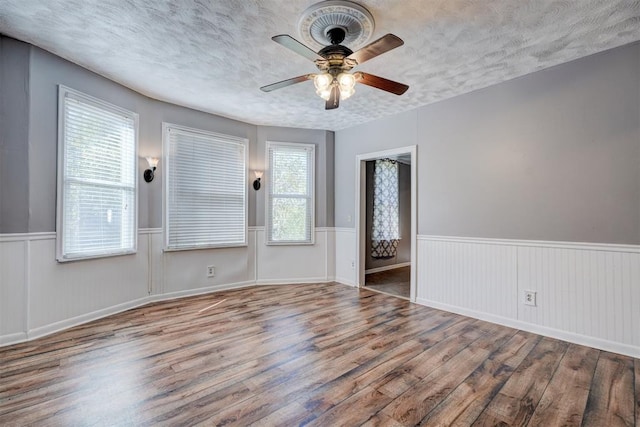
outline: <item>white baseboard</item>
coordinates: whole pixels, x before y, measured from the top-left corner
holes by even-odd
[[[16,333],[4,335],[0,335],[0,347],[3,346],[21,343],[22,342],[27,341],[27,334],[23,332],[19,332],[21,333]]]
[[[240,282],[228,284],[216,285],[212,286],[172,292],[148,296],[148,302],[157,302],[206,294],[227,290],[240,289],[257,285],[255,281],[246,281],[244,282]]]
[[[313,277],[311,278],[289,279],[260,279],[256,281],[256,285],[279,285],[302,284],[327,283],[333,281],[328,279],[327,277]]]
[[[557,339],[621,354],[636,358],[640,358],[640,348],[633,346],[592,337],[532,324],[514,319],[507,318],[464,308],[441,303],[421,298],[417,298],[416,303],[426,306],[462,315],[521,330]]]
[[[640,311],[635,309],[640,298],[640,290],[637,286],[640,275],[640,245],[621,245],[449,237],[443,236],[418,236],[416,269],[419,274],[418,294],[432,299],[416,299],[420,304],[547,336],[640,358],[640,340],[637,334],[628,332],[640,323]],[[0,245],[24,241],[24,263],[4,263],[16,267],[0,286],[14,286],[15,280],[24,281],[24,296],[15,297],[19,304],[24,304],[24,319],[19,311],[13,316],[11,324],[26,325],[25,330],[18,328],[9,329],[7,335],[0,335],[0,346],[23,342],[153,302],[261,285],[276,285],[335,282],[357,288],[354,271],[349,264],[356,249],[355,228],[317,228],[317,236],[324,236],[326,247],[317,250],[326,258],[323,264],[317,264],[317,254],[308,256],[308,263],[297,264],[298,270],[288,272],[293,277],[257,279],[252,275],[232,276],[241,282],[213,286],[193,280],[185,285],[194,289],[149,295],[133,300],[66,319],[64,311],[51,312],[50,318],[63,320],[29,329],[31,280],[30,268],[39,268],[40,264],[53,262],[55,233],[0,234]],[[148,246],[150,258],[140,257],[139,263],[149,263],[150,273],[155,289],[164,289],[163,256],[159,249],[161,229],[139,229],[140,241]],[[287,252],[274,257],[253,260],[256,274],[261,271],[264,277],[276,277],[281,274],[279,266],[264,273],[260,268],[259,262],[287,266],[292,263]],[[538,291],[538,305],[534,310],[519,303],[523,288]],[[256,247],[260,244],[264,227],[251,227]],[[501,298],[489,298],[481,303],[468,303],[470,296],[496,295]],[[587,312],[574,302],[588,303],[597,309]],[[187,266],[197,268],[208,263],[197,259]],[[411,264],[403,263],[366,271],[372,272]],[[448,272],[452,269],[466,273],[454,278]],[[573,285],[566,278],[579,278],[580,287]],[[607,306],[602,300],[601,295],[610,296]],[[554,314],[554,324],[548,320],[549,312]],[[563,299],[565,295],[572,295],[569,302]],[[547,271],[555,271],[554,275],[547,277]],[[478,278],[478,270],[486,275]],[[30,252],[29,246],[38,249]],[[299,278],[306,274],[312,277]],[[622,329],[625,335],[617,334]]]
[[[355,281],[348,279],[339,277],[335,277],[334,281],[338,283],[352,287],[357,287]]]
[[[254,280],[245,282],[235,283],[168,293],[157,295],[153,295],[91,312],[72,318],[57,322],[41,327],[32,329],[26,334],[22,333],[0,336],[0,345],[8,345],[28,341],[58,332],[92,321],[145,305],[150,303],[216,292],[219,291],[255,286]]]
[[[400,263],[379,267],[374,268],[366,270],[365,269],[365,274],[369,274],[386,271],[405,267],[411,266],[411,262],[402,262],[404,263]]]
[[[316,244],[312,247],[304,248],[304,256],[300,255],[302,248],[269,248],[268,257],[261,259],[258,249],[264,249],[260,244],[263,240],[264,227],[248,227],[254,248],[245,254],[247,258],[239,261],[247,265],[253,264],[254,274],[237,274],[221,285],[202,283],[196,275],[190,274],[188,282],[181,282],[182,287],[189,289],[179,290],[166,286],[179,278],[181,268],[199,269],[210,263],[202,254],[194,252],[192,257],[182,254],[171,258],[174,263],[167,267],[167,256],[163,251],[163,241],[157,237],[163,234],[162,228],[138,228],[139,254],[127,258],[127,267],[136,275],[135,280],[143,279],[147,281],[147,289],[140,288],[129,301],[122,297],[121,288],[109,292],[110,301],[121,301],[112,306],[103,307],[90,300],[79,298],[76,306],[66,309],[54,309],[44,314],[44,319],[50,319],[50,324],[42,320],[35,322],[31,319],[31,307],[32,289],[38,289],[41,280],[68,280],[63,270],[71,270],[71,277],[82,276],[74,270],[79,270],[94,262],[104,270],[109,270],[110,259],[103,259],[61,267],[52,257],[55,249],[56,232],[0,234],[0,244],[12,245],[16,242],[24,243],[16,257],[13,269],[0,275],[0,294],[4,294],[4,289],[17,281],[24,291],[10,294],[21,309],[11,310],[8,324],[25,326],[13,326],[0,331],[0,346],[14,344],[31,340],[144,305],[149,303],[259,285],[310,283],[330,283],[334,281],[334,228],[321,227],[315,228]],[[222,250],[211,255],[219,264],[234,259],[233,249],[229,251],[230,255]],[[31,274],[31,269],[38,268],[40,264],[46,266],[56,277]],[[295,269],[288,271],[292,261],[291,252],[295,255]],[[12,302],[0,301],[0,311]],[[261,263],[267,264],[271,270],[260,268]],[[289,277],[278,277],[285,272],[289,273]],[[317,262],[321,256],[323,263]]]
[[[27,334],[26,340],[30,340],[38,338],[76,326],[115,314],[147,304],[150,301],[148,297],[138,299],[98,310],[78,316],[29,330]]]
[[[328,283],[334,281],[324,278],[318,278],[295,280],[264,280],[257,282],[253,281],[249,281],[226,284],[148,296],[143,298],[98,310],[44,326],[32,329],[27,333],[17,333],[0,336],[0,346],[10,345],[28,341],[39,338],[83,324],[125,311],[146,305],[153,302],[158,302],[223,291],[250,287],[258,285],[280,285],[304,283]]]
[[[329,281],[326,277],[323,277],[294,280],[265,280],[240,282],[193,289],[148,296],[143,298],[98,310],[44,326],[32,329],[27,333],[17,333],[4,335],[0,335],[0,346],[10,345],[28,341],[42,337],[74,327],[92,321],[116,314],[154,302],[158,302],[223,291],[250,287],[258,285],[281,285],[296,284],[329,283],[334,281],[332,277]]]

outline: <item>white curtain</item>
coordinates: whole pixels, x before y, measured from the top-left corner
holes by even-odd
[[[372,258],[391,258],[396,256],[399,238],[399,167],[397,161],[389,159],[375,160],[374,171],[373,214],[371,252]]]

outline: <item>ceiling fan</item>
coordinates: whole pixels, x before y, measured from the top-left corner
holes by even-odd
[[[333,27],[326,32],[331,44],[323,48],[317,53],[289,35],[279,35],[272,37],[272,40],[314,62],[320,73],[307,74],[267,85],[260,88],[263,92],[268,92],[312,79],[316,89],[316,93],[326,101],[325,108],[328,110],[338,108],[340,100],[344,100],[351,96],[355,91],[354,87],[357,82],[401,96],[410,86],[363,72],[349,73],[353,68],[367,61],[404,44],[400,38],[392,34],[388,34],[354,52],[346,46],[341,45],[346,35],[345,29],[340,27]]]

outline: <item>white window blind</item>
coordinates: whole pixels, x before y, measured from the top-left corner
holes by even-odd
[[[60,85],[59,92],[58,205],[57,256],[59,261],[132,253],[136,251],[137,218],[136,181],[137,114],[119,108]]]
[[[167,196],[166,203],[166,245],[168,249],[189,249],[213,247],[243,246],[247,244],[247,182],[246,173],[247,151],[247,140],[164,123],[164,132],[167,176],[166,181]]]
[[[313,244],[314,238],[314,166],[315,144],[306,144],[267,142],[267,156],[269,164],[268,194],[267,211],[267,244]]]

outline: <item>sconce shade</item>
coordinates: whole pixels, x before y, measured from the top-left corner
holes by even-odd
[[[149,169],[150,168],[155,170],[160,159],[151,157],[146,157],[146,159],[149,165]]]

